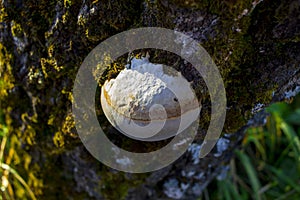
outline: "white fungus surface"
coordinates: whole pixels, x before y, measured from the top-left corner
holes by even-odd
[[[196,106],[195,96],[190,86],[190,83],[177,71],[161,64],[154,64],[149,62],[147,58],[139,59],[134,58],[131,63],[131,69],[125,69],[114,79],[105,84],[105,88],[115,109],[117,109],[119,113],[132,118],[144,120],[148,114],[151,107],[155,104],[163,105],[163,106],[167,111],[169,115],[180,115],[179,102],[183,103],[182,107],[185,112]],[[152,119],[163,119],[165,111],[159,107],[154,108]],[[176,112],[174,112],[176,108]]]
[[[101,91],[101,102],[104,113],[113,126],[126,135],[135,139],[139,139],[151,141],[155,141],[165,139],[174,136],[188,127],[197,119],[200,109],[197,98],[193,91],[189,82],[178,72],[170,67],[159,64],[150,63],[147,58],[137,59],[134,58],[131,62],[130,68],[122,70],[116,78],[105,82]]]

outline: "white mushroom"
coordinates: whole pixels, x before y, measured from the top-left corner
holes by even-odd
[[[134,58],[131,62],[131,69],[123,69],[116,78],[105,82],[101,90],[101,103],[103,111],[110,122],[117,130],[129,137],[140,140],[149,141],[156,141],[166,139],[172,137],[181,132],[191,125],[198,117],[200,110],[197,98],[192,89],[189,82],[178,72],[170,67],[165,66],[161,64],[154,64],[149,62],[147,58],[137,59]]]

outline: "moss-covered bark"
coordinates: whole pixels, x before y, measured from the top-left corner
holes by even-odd
[[[132,175],[114,171],[103,166],[91,157],[84,149],[75,130],[71,110],[73,82],[77,71],[84,58],[98,43],[115,34],[135,27],[150,26],[159,26],[182,31],[202,43],[217,65],[225,82],[227,92],[228,110],[224,132],[233,133],[243,126],[252,116],[251,110],[258,104],[269,104],[274,96],[281,97],[288,84],[291,88],[298,82],[288,83],[291,78],[299,79],[299,55],[300,43],[299,2],[295,0],[282,1],[222,0],[213,1],[203,0],[193,0],[187,1],[175,0],[135,1],[131,0],[111,1],[106,0],[84,1],[73,0],[55,1],[2,1],[0,19],[0,89],[1,113],[5,118],[12,139],[17,136],[20,149],[13,157],[16,166],[40,199],[120,199],[125,198],[130,188],[129,199],[149,197],[156,198],[165,196],[162,185],[168,178],[175,177],[180,181],[191,183],[185,194],[193,199],[198,194],[191,189],[196,183],[205,186],[211,178],[218,172],[220,164],[230,153],[216,159],[210,157],[199,164],[194,165],[190,154],[188,153],[171,167],[152,174]],[[209,121],[209,97],[201,81],[194,81],[196,89],[201,87],[203,109],[202,118],[202,134]],[[185,169],[205,174],[206,180],[198,179],[193,176],[186,178],[182,173],[186,161]],[[193,69],[186,64],[177,68],[188,78],[193,74]],[[127,146],[132,144],[125,143],[120,145]],[[113,76],[112,72],[108,72],[108,76]],[[212,167],[208,169],[208,162]]]

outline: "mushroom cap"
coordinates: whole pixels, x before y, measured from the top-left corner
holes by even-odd
[[[189,82],[177,71],[161,64],[155,64],[151,63],[145,58],[141,59],[133,59],[131,62],[131,69],[123,69],[116,78],[105,82],[101,89],[101,102],[104,113],[113,126],[125,135],[135,139],[147,141],[155,141],[165,139],[174,136],[186,128],[197,119],[200,111],[198,100],[191,87]]]

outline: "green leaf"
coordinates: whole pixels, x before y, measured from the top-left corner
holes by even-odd
[[[273,104],[266,108],[266,111],[274,115],[278,116],[282,118],[291,112],[291,109],[287,103],[284,102],[281,102]]]
[[[293,127],[288,124],[284,122],[282,122],[280,126],[286,136],[292,145],[294,153],[295,153],[296,161],[298,164],[300,161],[300,141],[298,136],[297,135],[297,134],[293,128]]]
[[[290,177],[286,175],[283,171],[276,168],[270,165],[267,165],[267,168],[272,172],[281,180],[287,184],[289,186],[290,186],[298,192],[300,193],[300,187],[299,183],[297,183]]]
[[[4,137],[5,136],[8,134],[8,128],[6,126],[2,126],[2,129],[1,129],[0,130],[0,136]],[[1,127],[0,125],[0,129]]]
[[[256,171],[253,166],[248,156],[240,151],[235,151],[235,152],[237,156],[243,165],[246,171],[248,177],[250,181],[251,186],[253,190],[253,194],[255,199],[260,200],[261,198],[260,194],[259,196],[260,183],[256,173]]]
[[[294,112],[287,116],[285,121],[288,123],[296,125],[300,125],[300,108],[294,111]]]

